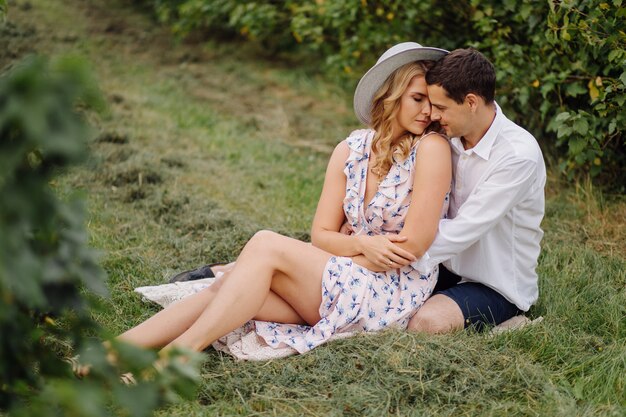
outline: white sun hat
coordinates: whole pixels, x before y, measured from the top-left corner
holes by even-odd
[[[375,94],[390,75],[397,69],[411,62],[425,60],[435,61],[449,53],[447,50],[431,47],[424,47],[415,42],[403,42],[390,48],[379,58],[377,62],[360,80],[356,88],[354,96],[354,110],[358,119],[366,125],[370,126],[371,118],[372,103]]]

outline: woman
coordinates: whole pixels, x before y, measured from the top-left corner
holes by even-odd
[[[268,231],[258,232],[246,245],[234,265],[209,288],[179,301],[119,336],[120,340],[146,347],[183,347],[201,351],[218,339],[254,319],[257,333],[272,347],[291,346],[302,354],[340,333],[358,331],[375,331],[391,326],[406,327],[409,319],[431,293],[437,278],[438,270],[420,271],[416,261],[427,249],[434,238],[439,220],[447,211],[447,195],[451,180],[450,150],[446,138],[430,130],[430,107],[424,77],[426,69],[425,62],[438,59],[448,52],[408,42],[391,47],[364,76],[356,89],[354,101],[356,116],[372,129],[355,131],[335,148],[328,165],[324,184],[312,227],[312,245]],[[350,234],[339,232],[345,219]]]

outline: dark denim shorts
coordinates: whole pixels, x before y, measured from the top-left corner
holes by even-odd
[[[460,308],[464,316],[465,328],[471,327],[481,332],[486,327],[497,325],[523,312],[516,307],[516,305],[510,302],[504,297],[496,291],[482,284],[476,283],[459,283],[461,277],[449,271],[442,265],[440,265],[439,277],[433,294],[442,294],[450,298],[456,302]]]

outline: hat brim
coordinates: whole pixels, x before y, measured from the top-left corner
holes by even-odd
[[[362,123],[369,126],[371,122],[371,115],[372,103],[374,96],[378,90],[390,75],[397,69],[410,62],[426,60],[435,61],[449,53],[448,51],[443,49],[430,47],[418,47],[405,50],[388,58],[372,67],[361,79],[356,88],[354,96],[354,110],[357,117]]]

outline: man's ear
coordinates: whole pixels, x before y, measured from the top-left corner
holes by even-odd
[[[477,111],[480,100],[480,97],[472,93],[468,93],[465,97],[465,103],[467,103],[469,107],[471,112],[474,113]]]

